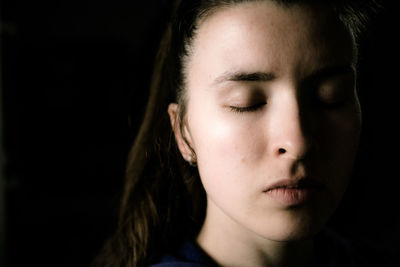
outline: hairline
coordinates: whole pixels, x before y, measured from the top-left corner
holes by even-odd
[[[257,2],[269,2],[274,4],[283,8],[290,8],[296,5],[322,5],[321,1],[309,0],[296,0],[292,1],[278,0],[245,0],[236,2],[234,1],[227,0],[201,11],[197,16],[194,22],[194,26],[192,38],[184,40],[185,53],[181,56],[182,66],[182,81],[180,93],[177,98],[178,105],[180,112],[179,111],[180,122],[185,124],[187,123],[186,118],[187,90],[186,86],[187,72],[187,66],[193,51],[193,44],[197,36],[197,31],[208,18],[218,12],[237,6]],[[332,5],[329,7],[333,13],[334,12],[338,19],[343,25],[349,33],[352,40],[354,51],[354,60],[356,66],[358,55],[357,38],[356,29],[347,23],[343,12],[337,12],[336,7]]]

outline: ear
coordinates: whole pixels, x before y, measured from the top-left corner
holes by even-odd
[[[170,103],[168,107],[168,112],[170,119],[170,121],[178,147],[182,156],[186,161],[190,161],[190,157],[192,156],[192,151],[189,146],[188,142],[192,143],[191,140],[189,132],[187,130],[186,125],[181,126],[182,121],[180,120],[179,115],[179,107],[177,103]],[[184,136],[180,129],[183,129],[185,135]]]

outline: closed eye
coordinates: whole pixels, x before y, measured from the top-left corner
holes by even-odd
[[[262,108],[266,103],[264,102],[253,105],[244,107],[234,106],[229,106],[230,110],[233,112],[240,113],[249,112],[253,112],[258,110]]]
[[[320,108],[329,109],[334,109],[341,108],[345,106],[347,102],[346,100],[330,100],[328,101],[319,99],[317,103],[317,104]]]

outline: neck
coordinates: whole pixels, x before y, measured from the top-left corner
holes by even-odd
[[[215,213],[208,211],[215,207],[207,207],[207,215],[203,226],[197,238],[197,243],[218,265],[231,267],[240,266],[258,267],[275,266],[283,266],[287,267],[296,266],[306,266],[310,261],[314,253],[313,241],[310,239],[299,241],[278,241],[270,240],[244,228],[222,213]]]

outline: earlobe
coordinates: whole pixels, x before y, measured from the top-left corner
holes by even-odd
[[[190,148],[182,134],[181,129],[184,127],[181,127],[181,123],[182,123],[179,117],[179,105],[176,103],[170,103],[168,107],[168,112],[170,119],[171,126],[173,130],[176,142],[177,142],[178,148],[183,157],[186,161],[190,161],[193,156],[192,150]]]

